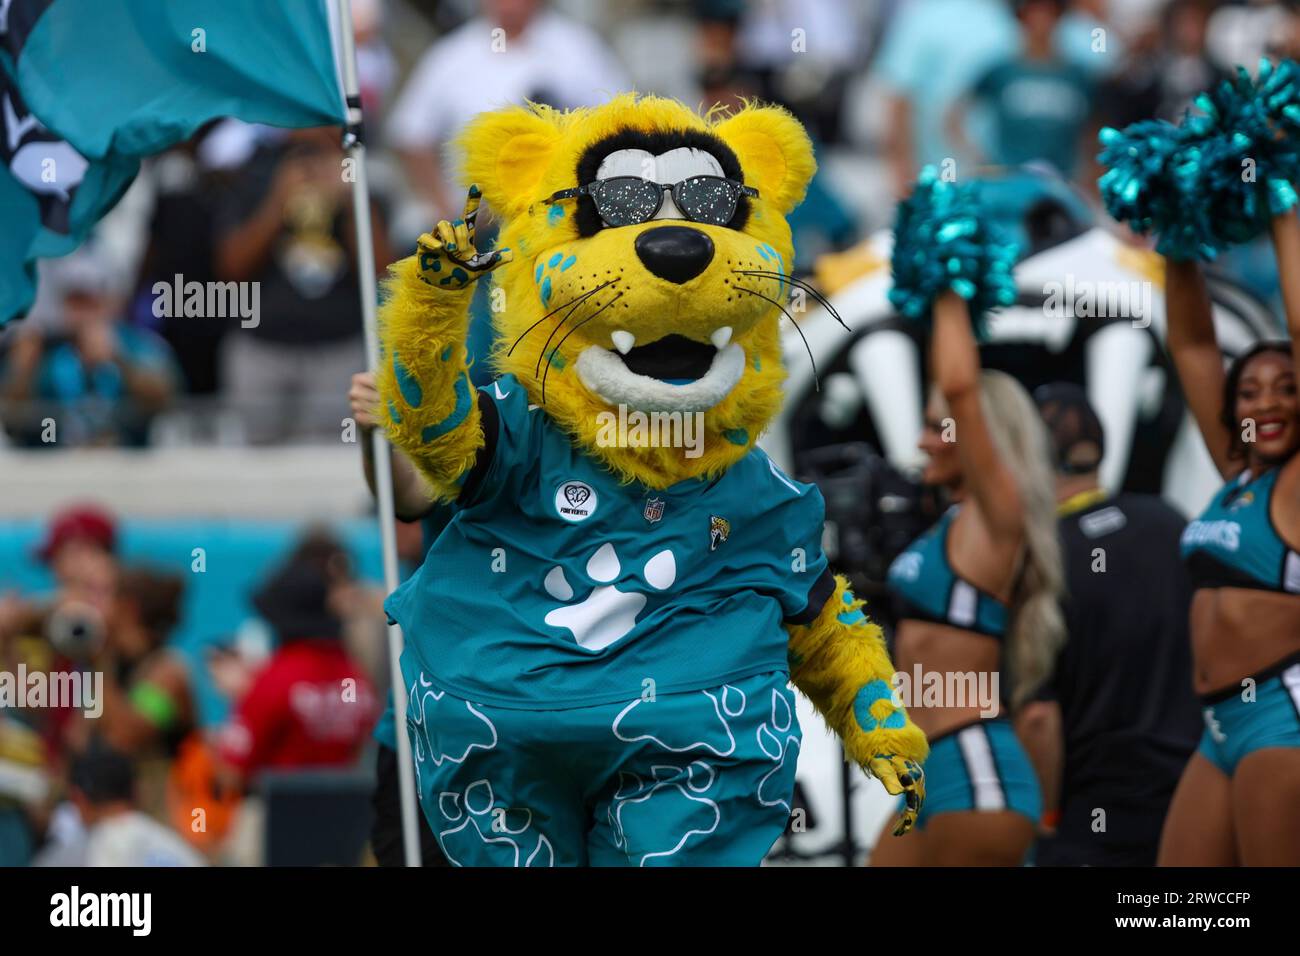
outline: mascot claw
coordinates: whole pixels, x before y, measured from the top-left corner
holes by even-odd
[[[895,836],[902,836],[914,827],[925,799],[924,771],[916,761],[892,754],[879,754],[868,762],[868,772],[880,781],[891,795],[904,795],[905,806],[899,822],[893,832]]]
[[[505,248],[480,253],[476,248],[476,219],[483,194],[475,184],[469,188],[465,209],[462,217],[453,221],[445,220],[438,222],[432,231],[420,236],[417,245],[419,278],[426,284],[455,290],[462,289],[492,270],[513,261],[513,252]]]

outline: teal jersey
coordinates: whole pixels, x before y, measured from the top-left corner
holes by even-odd
[[[450,522],[454,514],[453,506],[442,503],[435,503],[429,512],[420,520],[423,552],[427,554],[438,537]]]
[[[1232,587],[1271,590],[1287,593],[1300,593],[1300,555],[1285,543],[1271,518],[1271,502],[1279,470],[1275,468],[1256,476],[1246,471],[1219,491],[1199,518],[1185,526],[1180,543],[1182,557],[1187,564],[1194,588]]]
[[[719,686],[750,675],[787,670],[787,624],[811,622],[835,588],[820,544],[825,506],[819,491],[784,474],[757,448],[715,480],[688,479],[661,491],[621,481],[581,449],[539,408],[530,406],[526,390],[510,375],[479,390],[486,444],[465,484],[455,515],[432,546],[421,568],[389,597],[385,610],[399,623],[428,680],[461,699],[523,709],[562,709]]]

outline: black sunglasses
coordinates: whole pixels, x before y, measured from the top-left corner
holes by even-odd
[[[699,175],[671,184],[662,184],[637,177],[623,176],[594,181],[583,186],[558,191],[544,201],[549,204],[585,195],[591,197],[601,218],[608,226],[615,227],[644,223],[654,218],[662,207],[664,193],[670,193],[679,210],[690,221],[721,226],[731,222],[741,196],[757,198],[759,194],[756,189],[733,180],[711,175]]]

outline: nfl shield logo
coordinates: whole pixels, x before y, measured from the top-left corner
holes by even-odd
[[[659,498],[648,498],[645,504],[643,515],[646,521],[652,524],[657,522],[662,519],[664,508],[664,501]]]

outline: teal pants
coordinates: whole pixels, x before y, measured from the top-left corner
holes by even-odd
[[[423,812],[451,863],[463,866],[653,866],[672,865],[757,866],[788,823],[801,736],[785,673],[759,675],[717,688],[568,710],[526,711],[473,703],[439,690],[407,653],[401,658],[408,695],[408,724]]]

